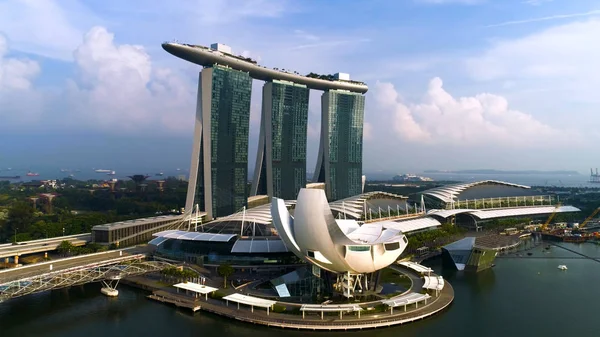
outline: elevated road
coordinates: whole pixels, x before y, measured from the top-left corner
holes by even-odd
[[[113,260],[120,257],[135,256],[139,259],[144,257],[147,248],[134,247],[129,249],[117,250],[77,256],[18,267],[0,270],[0,284],[17,280],[25,279],[30,277],[34,277],[49,272],[57,272],[73,268],[96,264],[100,264],[104,262]]]
[[[61,242],[66,241],[70,242],[73,246],[82,246],[91,241],[91,233],[83,233],[85,234],[80,234],[68,236],[64,236],[38,240],[20,242],[15,244],[4,244],[0,245],[0,258],[5,258],[51,251],[56,250],[61,243]]]

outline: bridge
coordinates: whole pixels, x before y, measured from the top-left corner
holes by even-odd
[[[19,242],[14,244],[12,243],[4,244],[0,245],[0,259],[4,258],[6,263],[8,263],[8,258],[14,258],[14,263],[18,265],[18,257],[22,255],[32,254],[52,251],[57,249],[60,244],[64,241],[68,241],[75,246],[82,246],[91,241],[91,233],[86,233],[74,235],[57,237],[45,239]]]
[[[84,255],[4,270],[0,270],[0,302],[8,299],[45,291],[89,283],[116,279],[124,277],[138,275],[161,270],[172,265],[161,261],[144,261],[146,254],[142,253],[140,248],[134,248]]]

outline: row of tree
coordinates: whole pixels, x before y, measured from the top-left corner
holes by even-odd
[[[91,189],[92,185],[98,183],[93,181],[85,182],[68,179],[64,181],[66,187],[55,190],[48,190],[41,188],[4,182],[0,182],[0,242],[16,242],[88,232],[95,225],[154,215],[158,213],[167,213],[173,209],[177,209],[184,204],[187,183],[174,178],[166,178],[164,186],[164,192],[154,188],[142,193],[122,191],[118,190],[113,192],[107,189]],[[52,207],[47,207],[48,201],[33,201],[30,197],[34,197],[41,193],[51,191],[58,196],[52,200]],[[123,182],[124,186],[133,184],[133,182]]]
[[[65,256],[72,256],[76,255],[89,254],[105,250],[107,250],[107,247],[99,245],[100,244],[90,243],[85,246],[75,246],[68,241],[62,241],[60,245],[58,246],[57,251],[60,255]]]

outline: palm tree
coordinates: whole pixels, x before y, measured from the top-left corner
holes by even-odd
[[[234,272],[234,268],[229,264],[221,264],[217,269],[218,274],[224,278],[224,288],[227,288],[227,277],[229,277]]]

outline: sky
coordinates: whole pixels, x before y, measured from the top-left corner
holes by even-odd
[[[368,172],[416,172],[433,169],[577,170],[584,173],[600,165],[596,149],[600,140],[600,42],[600,4],[590,0],[378,0],[367,1],[205,0],[192,1],[124,0],[87,1],[79,0],[0,0],[0,169],[7,167],[37,168],[48,167],[133,169],[189,167],[199,67],[162,51],[161,42],[174,41],[204,45],[219,42],[231,46],[234,53],[252,57],[262,65],[310,73],[345,72],[369,85],[365,109],[363,171]],[[320,93],[313,90],[310,96],[307,169],[311,173],[316,162],[320,125]],[[261,82],[254,81],[252,95],[249,164],[254,165],[260,119]]]

